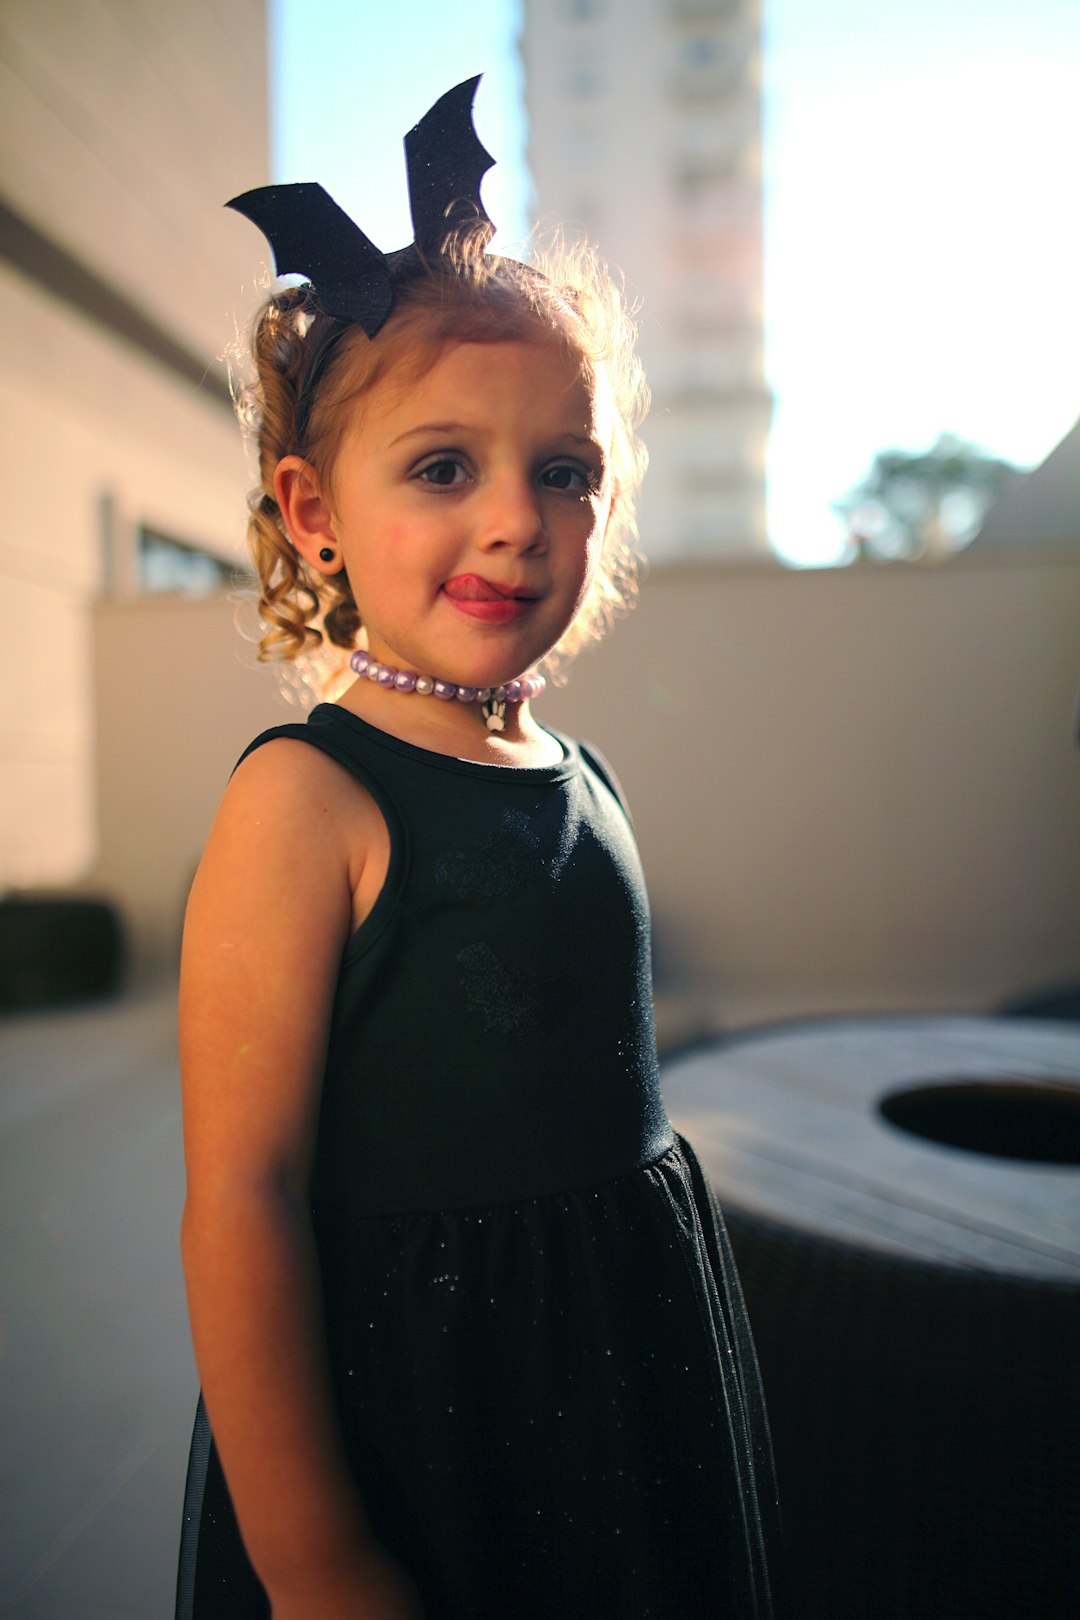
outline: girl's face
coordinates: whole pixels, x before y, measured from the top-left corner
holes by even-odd
[[[366,396],[343,442],[333,470],[330,527],[344,562],[372,654],[382,662],[478,687],[495,685],[524,673],[559,640],[580,609],[599,562],[612,496],[609,464],[614,419],[602,395],[596,400],[573,357],[552,341],[459,344],[449,348],[419,381],[406,389],[388,379]]]

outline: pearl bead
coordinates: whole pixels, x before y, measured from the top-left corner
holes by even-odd
[[[365,677],[385,689],[408,693],[415,692],[421,695],[434,695],[444,701],[456,700],[464,704],[476,702],[487,704],[493,702],[503,705],[508,702],[525,701],[541,695],[547,685],[543,676],[527,675],[494,687],[475,687],[399,670],[388,664],[381,664],[366,650],[358,649],[349,656],[349,667],[360,677]],[[488,721],[492,728],[502,729],[501,721]]]

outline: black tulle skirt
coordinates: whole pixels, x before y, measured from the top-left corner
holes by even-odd
[[[723,1224],[691,1150],[681,1140],[656,1162],[594,1188],[493,1207],[373,1218],[342,1230],[320,1225],[329,1342],[343,1429],[362,1499],[375,1533],[413,1578],[431,1620],[740,1620],[779,1615],[779,1531],[769,1439],[754,1353]],[[269,1605],[244,1552],[202,1403],[189,1466],[177,1604],[178,1620],[268,1617]]]

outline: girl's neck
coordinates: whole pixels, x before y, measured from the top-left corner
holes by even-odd
[[[557,764],[562,758],[561,746],[534,719],[528,702],[507,703],[504,729],[500,732],[488,731],[477,704],[445,703],[435,698],[387,691],[362,677],[349,686],[337,700],[340,706],[390,735],[433,752],[481,763],[519,767],[533,767]]]

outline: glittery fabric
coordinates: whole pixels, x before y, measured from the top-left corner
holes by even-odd
[[[306,724],[263,734],[301,736],[350,768],[377,798],[391,830],[391,871],[372,915],[345,949],[334,1012],[311,1194],[337,1399],[355,1477],[376,1532],[415,1578],[430,1620],[759,1620],[779,1614],[775,1488],[756,1363],[723,1225],[689,1145],[674,1137],[660,1101],[651,1012],[648,909],[634,840],[610,771],[593,751],[565,739],[562,765],[528,771],[451,760],[388,737],[337,707],[321,705]],[[266,1617],[266,1601],[245,1557],[205,1415],[200,1413],[189,1474],[178,1617]]]

